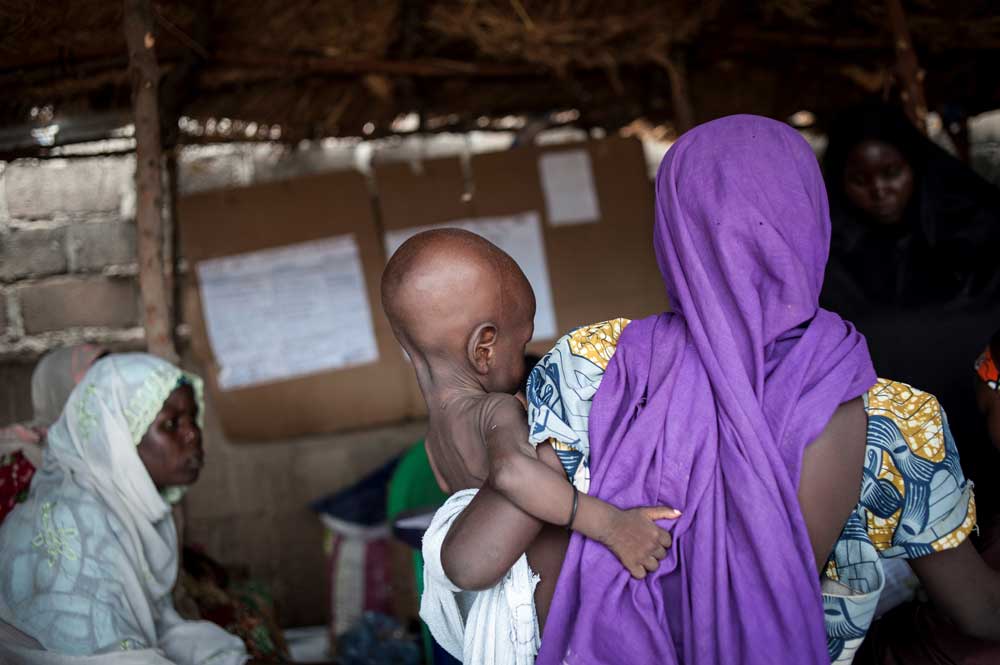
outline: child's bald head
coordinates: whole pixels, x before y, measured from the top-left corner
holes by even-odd
[[[457,229],[445,229],[419,233],[404,243],[390,259],[382,278],[382,304],[397,337],[412,356],[436,357],[471,363],[479,374],[492,376],[490,383],[497,383],[489,390],[508,391],[508,373],[518,375],[512,381],[516,384],[523,372],[524,345],[530,340],[535,307],[534,294],[522,271],[509,255],[478,235]]]

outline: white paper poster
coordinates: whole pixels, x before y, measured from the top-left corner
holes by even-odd
[[[599,222],[600,210],[589,156],[585,149],[543,153],[539,158],[539,169],[542,187],[546,203],[549,222],[553,225],[567,225]]]
[[[385,239],[387,256],[391,256],[407,239],[420,232],[440,228],[460,228],[480,235],[499,247],[512,257],[522,269],[534,290],[536,301],[536,312],[534,322],[534,340],[554,339],[558,334],[552,294],[549,278],[539,213],[533,211],[511,216],[465,219],[447,223],[387,232]]]
[[[215,358],[220,366],[219,383],[222,389],[234,389],[378,361],[378,350],[358,246],[352,234],[198,262],[197,268],[208,336]]]

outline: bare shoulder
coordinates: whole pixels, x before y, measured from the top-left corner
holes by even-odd
[[[528,433],[527,414],[525,408],[515,396],[506,394],[491,394],[487,396],[481,420],[483,435],[491,461],[491,466],[509,455],[527,454],[532,457],[537,457],[534,448],[528,443]]]
[[[451,403],[445,417],[433,420],[427,438],[427,451],[441,486],[447,486],[451,492],[466,488],[481,486],[488,475],[489,465],[487,449],[487,431],[484,427],[484,415],[491,410],[485,395],[471,399],[465,399]]]
[[[512,430],[518,433],[527,433],[527,415],[524,406],[516,396],[503,393],[491,393],[485,397],[483,401],[482,420],[484,432],[488,435],[497,430]]]

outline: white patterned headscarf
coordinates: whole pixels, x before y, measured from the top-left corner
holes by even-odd
[[[185,383],[192,386],[198,406],[199,426],[202,418],[202,380],[148,354],[114,354],[97,362],[73,391],[59,420],[49,431],[43,466],[34,478],[27,501],[12,512],[0,528],[0,620],[33,638],[47,651],[17,653],[19,661],[29,663],[55,663],[53,651],[72,658],[101,654],[102,662],[129,654],[123,662],[174,663],[188,665],[243,663],[247,656],[241,641],[210,623],[182,621],[172,606],[171,593],[178,569],[176,532],[168,500],[179,495],[175,488],[160,494],[137,452],[138,444],[173,390]]]

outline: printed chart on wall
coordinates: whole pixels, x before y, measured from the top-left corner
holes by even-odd
[[[460,228],[482,236],[509,254],[519,265],[531,284],[536,296],[536,311],[534,323],[534,340],[554,339],[558,333],[540,219],[538,212],[527,212],[518,215],[457,220],[452,222],[386,232],[385,238],[386,252],[389,257],[408,239],[419,232],[440,228]]]
[[[352,234],[330,238],[202,261],[197,266],[208,337],[219,368],[219,386],[224,390],[235,389],[378,361],[378,352],[357,241]]]
[[[539,171],[549,222],[554,226],[593,223],[600,221],[601,214],[589,155],[584,149],[543,153],[539,158]]]

